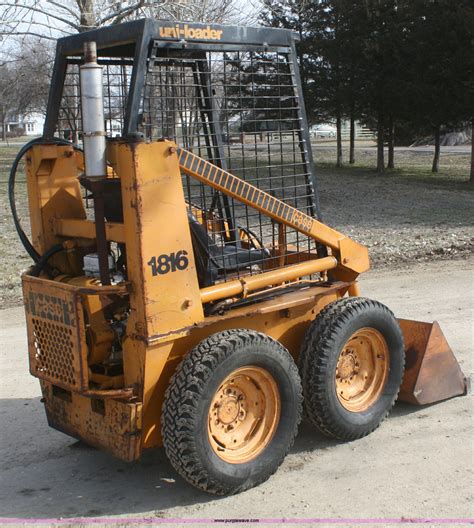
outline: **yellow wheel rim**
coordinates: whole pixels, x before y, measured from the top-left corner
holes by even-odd
[[[373,328],[362,328],[353,334],[345,344],[338,359],[335,376],[337,397],[342,406],[350,412],[363,412],[376,402],[383,390],[389,373],[389,352],[387,344],[381,333]]]
[[[262,452],[272,439],[279,423],[281,408],[280,396],[277,384],[269,372],[262,368],[254,366],[247,366],[236,370],[226,377],[216,392],[209,407],[208,434],[210,444],[216,455],[226,462],[236,464],[247,462],[255,458]]]

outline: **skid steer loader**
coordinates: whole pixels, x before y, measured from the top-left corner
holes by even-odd
[[[128,461],[137,460],[144,449],[163,445],[173,467],[190,483],[213,494],[233,494],[263,482],[276,471],[294,441],[304,406],[309,421],[325,434],[345,441],[360,438],[374,430],[389,412],[397,397],[420,405],[465,393],[465,379],[438,325],[398,319],[383,304],[360,296],[357,277],[369,269],[368,249],[322,222],[295,47],[296,35],[289,30],[178,23],[145,19],[59,39],[43,136],[22,148],[11,171],[10,194],[13,215],[20,238],[35,264],[22,275],[31,374],[39,378],[48,421],[52,427]],[[15,174],[21,157],[25,156],[31,231],[31,240],[20,226],[14,200]]]

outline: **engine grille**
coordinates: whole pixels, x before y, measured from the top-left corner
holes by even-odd
[[[34,343],[36,350],[34,360],[34,367],[36,376],[60,381],[68,385],[76,387],[77,383],[76,375],[77,369],[74,359],[74,353],[72,337],[73,333],[71,329],[66,327],[61,324],[55,323],[40,318],[32,317]]]
[[[80,297],[66,285],[56,284],[41,279],[24,276],[23,283],[28,339],[30,371],[32,375],[70,390],[81,391],[88,389],[87,352],[82,305]]]

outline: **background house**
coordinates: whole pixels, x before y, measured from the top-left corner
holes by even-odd
[[[23,115],[15,115],[11,114],[7,116],[6,120],[0,126],[1,127],[0,134],[2,138],[9,137],[32,136],[40,136],[43,131],[43,127],[45,119],[43,114],[37,113],[30,113]]]

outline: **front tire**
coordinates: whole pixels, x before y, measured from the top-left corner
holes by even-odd
[[[303,388],[305,411],[311,423],[327,436],[343,440],[353,440],[367,435],[377,428],[390,411],[399,392],[404,370],[404,346],[402,333],[394,315],[386,306],[376,301],[358,297],[351,297],[334,302],[324,308],[309,327],[303,343],[299,359]]]
[[[302,390],[298,371],[290,354],[280,343],[263,334],[249,330],[229,330],[212,335],[204,340],[184,358],[171,380],[165,395],[162,413],[162,433],[164,448],[171,463],[178,473],[193,485],[205,491],[220,495],[237,493],[258,485],[268,479],[280,465],[293,443],[301,417],[302,407]]]

